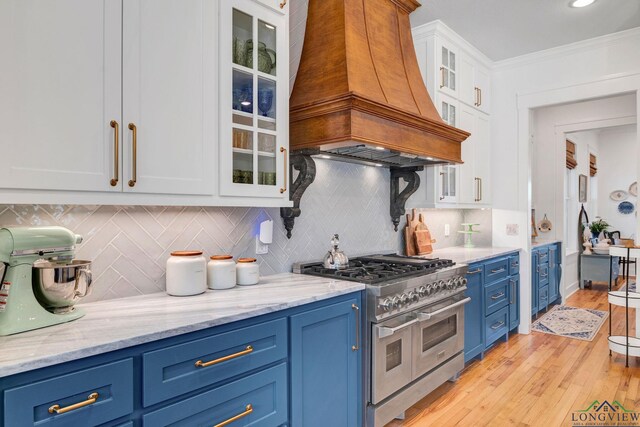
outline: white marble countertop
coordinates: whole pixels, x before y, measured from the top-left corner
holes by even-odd
[[[552,240],[537,239],[537,241],[531,243],[531,247],[533,248],[546,245],[557,243],[562,243],[562,240],[556,239],[557,240],[550,239]]]
[[[178,335],[282,310],[341,295],[363,290],[364,284],[290,273],[263,277],[257,286],[241,286],[221,291],[208,291],[202,295],[187,297],[172,297],[162,293],[83,304],[78,305],[87,312],[84,317],[71,322],[0,338],[0,378],[18,373]]]
[[[519,252],[519,248],[482,247],[469,248],[461,247],[448,247],[450,248],[435,249],[431,255],[424,256],[428,258],[439,258],[450,259],[459,264],[464,263],[468,264],[485,260],[510,253]]]

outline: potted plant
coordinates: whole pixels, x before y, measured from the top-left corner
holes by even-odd
[[[606,221],[601,218],[598,218],[598,219],[592,222],[589,226],[590,230],[592,234],[592,238],[596,239],[599,238],[600,233],[608,229],[610,226]]]

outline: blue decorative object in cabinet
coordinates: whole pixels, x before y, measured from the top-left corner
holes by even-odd
[[[465,344],[464,348],[465,354],[465,363],[472,359],[484,351],[483,326],[484,322],[483,299],[483,279],[484,265],[480,264],[473,264],[468,266],[466,296],[471,298],[471,301],[465,305],[464,310],[465,315],[464,332]]]
[[[361,342],[360,301],[355,299],[291,316],[291,425],[309,427],[348,427],[360,425],[362,416],[361,373],[362,359]]]
[[[213,425],[235,418],[231,425],[262,426],[303,425],[294,420],[305,419],[305,426],[362,426],[363,401],[362,394],[362,352],[359,347],[362,336],[362,293],[358,292],[235,322],[18,374],[0,379],[0,392],[5,398],[0,407],[0,425],[15,427],[57,426],[116,427],[179,425]],[[59,415],[48,410],[56,405],[63,409],[77,403],[86,403]],[[94,401],[90,394],[98,393]]]
[[[465,363],[479,355],[483,357],[486,350],[501,337],[507,337],[509,332],[518,327],[519,323],[519,254],[498,257],[470,265],[467,274],[467,288],[466,295],[471,297],[471,301],[465,306]]]

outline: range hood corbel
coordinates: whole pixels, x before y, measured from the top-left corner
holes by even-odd
[[[291,185],[289,194],[294,206],[291,208],[280,208],[280,214],[283,219],[284,225],[287,232],[287,238],[291,238],[292,232],[296,218],[300,216],[301,212],[300,205],[301,198],[309,186],[314,181],[316,174],[316,166],[314,161],[310,154],[306,154],[295,152],[290,155],[289,174]],[[298,175],[294,181],[293,177],[295,169],[298,171]]]
[[[417,172],[422,171],[424,167],[411,167],[407,168],[390,168],[390,213],[394,229],[397,233],[401,217],[406,213],[405,208],[406,202],[412,194],[416,192],[420,184],[420,178]],[[400,181],[401,179],[407,183],[406,187],[400,192]]]

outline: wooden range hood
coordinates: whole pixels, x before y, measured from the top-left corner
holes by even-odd
[[[412,166],[436,163],[461,163],[461,144],[470,134],[448,125],[440,117],[427,91],[418,66],[411,32],[409,14],[421,5],[416,0],[310,0],[302,55],[290,102],[290,144],[292,149],[313,152],[324,152],[348,161],[378,163],[387,166]]]

